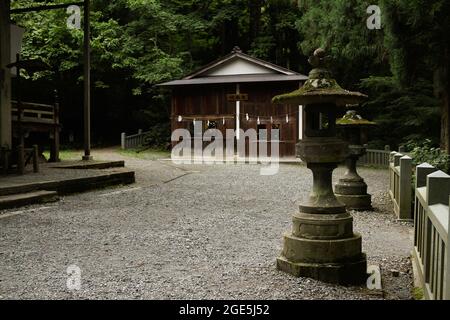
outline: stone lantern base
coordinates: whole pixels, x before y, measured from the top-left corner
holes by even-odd
[[[367,185],[362,177],[357,172],[357,161],[361,156],[365,154],[365,147],[358,145],[349,145],[350,155],[346,161],[347,171],[343,177],[339,179],[339,181],[335,186],[335,195],[338,200],[346,205],[347,209],[352,210],[372,210],[371,201],[371,195],[367,193]]]
[[[338,184],[335,187],[335,195],[338,200],[346,205],[347,209],[352,210],[372,210],[371,201],[371,195],[367,193],[367,184],[363,181],[356,181],[344,179],[340,179]]]
[[[344,263],[311,263],[299,262],[295,263],[290,261],[283,256],[277,257],[277,269],[297,277],[306,277],[329,283],[333,283],[341,285],[356,285],[363,284],[367,279],[366,271],[367,267],[366,258],[364,253],[362,253],[360,258],[352,262],[348,261]]]
[[[367,266],[366,257],[361,248],[361,236],[353,231],[352,227],[353,219],[347,212],[337,214],[316,214],[298,213],[293,215],[293,226],[292,233],[284,234],[284,244],[281,256],[277,258],[277,269],[299,277],[309,277],[321,281],[345,285],[362,284],[367,280]]]

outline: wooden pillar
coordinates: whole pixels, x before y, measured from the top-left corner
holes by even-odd
[[[236,140],[239,140],[240,138],[240,101],[238,100],[237,99],[235,103],[236,105],[236,125],[235,123],[236,131]],[[240,93],[240,85],[238,84],[236,84],[236,95],[239,95]]]
[[[25,170],[25,151],[24,146],[25,145],[21,144],[17,147],[17,165],[18,173],[22,175],[24,174]]]
[[[304,109],[303,105],[299,105],[298,108],[298,139],[296,140],[301,140],[303,139],[304,121]]]
[[[55,91],[54,116],[54,126],[52,134],[53,138],[51,141],[51,145],[50,156],[49,162],[59,162],[60,160],[59,156],[60,142],[60,136],[59,115],[59,100],[56,89]]]
[[[10,25],[10,0],[1,0],[0,3],[0,146],[10,148],[12,143],[11,138],[11,81],[10,70],[5,66],[11,62],[10,51],[11,44]]]
[[[84,0],[84,156],[81,158],[84,160],[92,160],[92,156],[90,154],[91,150],[90,123],[90,108],[91,102],[90,85],[91,81],[90,76],[90,0]]]
[[[33,171],[34,173],[38,173],[39,171],[39,154],[38,145],[33,145],[33,152],[32,156],[33,160]]]

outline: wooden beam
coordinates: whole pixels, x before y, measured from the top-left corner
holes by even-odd
[[[52,10],[57,9],[66,8],[71,5],[73,5],[84,6],[84,2],[77,1],[79,2],[72,2],[61,4],[48,5],[34,6],[36,7],[21,8],[11,9],[11,14],[19,14],[31,12],[35,12],[48,10]]]
[[[10,70],[5,66],[11,62],[10,52],[11,50],[10,21],[10,16],[9,12],[10,6],[10,0],[2,0],[0,3],[0,147],[4,147],[11,148],[11,81]]]

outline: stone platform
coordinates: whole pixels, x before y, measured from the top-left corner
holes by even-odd
[[[40,195],[43,191],[50,192],[54,192],[59,195],[81,192],[115,185],[130,184],[135,182],[135,175],[134,171],[126,169],[123,161],[68,161],[55,164],[46,163],[41,165],[39,173],[32,173],[31,168],[27,168],[27,172],[23,175],[11,175],[1,176],[0,181],[0,185],[1,209],[9,208],[37,203],[47,202],[44,200],[54,201],[55,197],[45,197]]]

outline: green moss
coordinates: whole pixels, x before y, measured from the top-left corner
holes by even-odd
[[[301,102],[308,99],[314,98],[319,99],[322,97],[336,97],[336,99],[343,98],[354,100],[357,102],[368,97],[363,94],[358,92],[352,92],[344,89],[340,87],[336,80],[332,79],[309,79],[301,88],[289,93],[283,94],[273,97],[272,102],[275,103],[287,103],[295,101]]]
[[[371,125],[375,125],[376,123],[365,119],[358,115],[355,110],[348,110],[345,115],[341,118],[336,120],[336,124],[338,125],[347,126],[356,126]]]
[[[61,161],[68,160],[77,160],[81,159],[82,155],[83,155],[83,151],[71,150],[60,150],[59,156]],[[50,152],[48,151],[44,151],[43,154],[47,160],[48,159],[50,158]]]
[[[412,290],[412,295],[414,300],[423,300],[424,298],[424,296],[423,289],[418,287],[414,287]]]
[[[336,120],[336,124],[339,125],[374,125],[377,123],[364,119],[348,119],[343,118]]]

